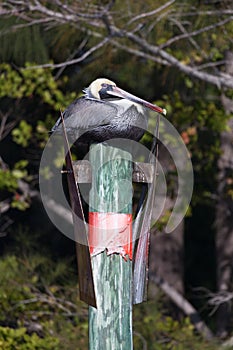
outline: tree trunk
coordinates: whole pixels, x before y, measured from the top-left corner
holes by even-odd
[[[228,130],[221,133],[221,154],[218,163],[218,199],[216,207],[216,238],[217,264],[217,287],[219,292],[226,291],[230,291],[232,275],[233,255],[233,222],[232,218],[233,210],[233,205],[232,198],[228,192],[230,185],[232,188],[233,176],[233,144],[232,140],[233,124],[233,117],[228,122]],[[218,308],[217,319],[217,332],[220,337],[224,337],[227,335],[228,331],[230,312],[230,304],[224,303]],[[222,94],[222,102],[227,114],[233,113],[233,101]],[[233,76],[233,53],[227,51],[226,58],[227,61],[226,72]]]
[[[183,242],[184,222],[182,222],[173,232],[169,234],[162,232],[156,233],[151,235],[150,254],[150,272],[153,276],[155,274],[163,278],[176,290],[183,295],[184,290],[183,281]]]
[[[152,232],[150,244],[149,269],[149,272],[152,277],[158,276],[164,279],[174,288],[180,293],[183,294],[184,292],[184,286],[183,282],[184,278],[184,274],[183,263],[184,263],[183,256],[184,230],[184,219],[176,229],[172,232],[168,234],[164,232],[158,232],[156,229]],[[173,169],[174,165],[172,160],[164,147],[161,144],[159,147],[159,161],[164,171],[167,172]],[[172,199],[167,195],[166,201],[165,203],[164,212],[173,208],[175,202],[176,196]],[[160,198],[156,198],[156,201],[160,201]]]

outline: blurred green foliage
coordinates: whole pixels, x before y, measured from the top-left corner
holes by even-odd
[[[134,307],[134,346],[135,350],[143,349],[146,343],[148,349],[153,350],[196,350],[200,349],[207,350],[219,350],[219,345],[216,341],[208,342],[195,333],[195,330],[188,317],[184,317],[178,321],[172,317],[167,315],[164,311],[166,307],[163,300],[163,296],[159,295],[155,300],[151,300],[144,304]]]
[[[49,335],[41,339],[37,334],[33,333],[32,335],[27,334],[27,329],[23,327],[18,328],[14,329],[7,327],[0,327],[0,348],[6,350],[60,350],[58,339]]]
[[[19,68],[14,68],[9,64],[3,62],[0,66],[0,98],[6,97],[16,99],[28,98],[31,99],[36,97],[40,97],[42,103],[52,106],[54,110],[58,111],[65,105],[69,104],[75,97],[76,93],[63,93],[61,88],[67,81],[67,77],[65,76],[58,81],[54,78],[52,69],[34,68],[29,68],[36,65],[31,63],[26,63],[25,68],[17,69]]]
[[[32,135],[32,126],[25,121],[26,120],[21,120],[19,124],[18,128],[14,128],[13,132],[12,130],[13,141],[22,146],[23,147],[27,147],[30,139],[31,139]]]
[[[13,255],[8,255],[1,259],[0,264],[1,285],[0,292],[0,302],[1,306],[0,317],[0,324],[5,326],[0,326],[0,349],[8,350],[37,350],[55,350],[59,349],[80,350],[88,349],[87,334],[88,330],[87,319],[87,305],[78,301],[76,277],[68,267],[70,261],[64,260],[53,264],[50,259],[38,254],[32,254],[28,256],[24,255],[17,258]],[[142,350],[145,343],[149,350],[183,350],[192,349],[215,350],[219,349],[217,344],[205,341],[195,334],[194,328],[187,317],[178,321],[164,313],[160,294],[155,299],[134,307],[134,350]],[[34,325],[35,330],[27,331]]]

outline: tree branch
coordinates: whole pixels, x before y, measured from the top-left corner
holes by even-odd
[[[163,59],[169,64],[184,73],[195,78],[202,80],[217,86],[220,90],[221,87],[233,88],[233,80],[231,76],[225,76],[223,77],[219,75],[215,75],[205,72],[201,72],[198,70],[198,66],[190,66],[186,65],[181,61],[177,59],[172,55],[157,46],[149,44],[146,40],[141,38],[130,32],[124,32],[124,36],[137,45],[146,52],[156,56],[160,56]]]
[[[148,54],[145,52],[135,49],[132,48],[128,46],[120,44],[118,41],[111,39],[110,43],[114,46],[124,51],[139,57],[153,61],[166,66],[170,66],[170,64],[166,61],[162,59],[159,57]]]
[[[204,338],[205,339],[210,340],[214,338],[214,337],[211,331],[207,326],[201,319],[196,309],[178,292],[170,285],[165,281],[161,278],[157,276],[150,277],[150,279],[156,283],[169,298],[188,316],[189,316],[191,321],[194,325],[197,330]]]
[[[155,10],[145,13],[143,13],[132,18],[128,23],[128,25],[129,25],[134,22],[148,17],[151,16],[153,16],[162,11],[174,3],[175,3],[176,0],[171,0],[169,1],[163,5],[158,8],[155,9]]]
[[[31,66],[24,69],[48,68],[52,68],[54,69],[56,68],[60,68],[75,64],[79,63],[83,61],[93,53],[101,48],[109,42],[109,38],[107,37],[100,42],[94,46],[93,46],[81,56],[75,59],[69,60],[68,61],[56,64],[51,63],[34,66]]]
[[[178,36],[174,37],[170,39],[165,43],[159,46],[160,49],[163,49],[180,40],[187,39],[187,38],[189,39],[194,36],[196,36],[200,34],[217,28],[218,27],[222,26],[229,22],[233,21],[233,17],[230,17],[223,20],[208,26],[202,28],[194,31],[192,32],[188,32]]]
[[[12,111],[12,109],[11,109],[5,114],[4,114],[0,111],[1,122],[0,123],[0,140],[3,140],[11,131],[14,127],[16,125],[17,121],[7,122],[8,119]]]
[[[177,20],[174,18],[169,20],[173,21],[172,22],[176,24],[176,25],[180,30],[183,34],[179,36],[180,37],[185,36],[185,38],[187,38],[191,44],[196,49],[200,52],[201,52],[201,48],[200,47],[192,37],[187,31],[183,25]],[[167,46],[168,40],[166,43],[160,46],[160,48],[163,48]],[[178,41],[178,35],[174,39],[177,38]]]
[[[72,213],[61,205],[57,203],[53,200],[48,197],[46,199],[46,203],[47,207],[51,210],[57,215],[59,216],[69,224],[73,225]],[[25,198],[31,198],[29,199],[35,198],[40,201],[41,201],[41,199],[40,192],[36,190],[32,189],[28,183],[22,180],[18,180],[18,187],[19,189],[22,193]],[[6,213],[6,212],[10,210],[11,206],[10,204],[10,200],[7,200],[0,202],[0,211],[1,215]]]
[[[224,10],[214,10],[198,11],[188,12],[182,11],[178,13],[174,13],[174,17],[188,17],[203,16],[216,16],[218,17],[224,15],[233,15],[233,10],[231,9],[228,9]]]
[[[15,1],[12,0],[3,2],[0,13],[5,16],[13,15],[23,19],[27,22],[40,21],[57,25],[67,23],[75,26],[78,31],[83,31],[88,35],[95,37],[99,37],[101,41],[79,57],[68,61],[56,64],[48,64],[36,66],[37,67],[61,68],[70,65],[82,62],[89,56],[107,44],[111,42],[113,46],[117,47],[131,54],[151,60],[162,65],[174,67],[186,75],[206,82],[221,88],[233,88],[233,81],[231,76],[222,73],[216,69],[216,64],[210,61],[201,66],[195,65],[192,61],[192,65],[187,65],[180,59],[176,58],[174,54],[167,50],[175,42],[188,39],[200,54],[201,48],[192,38],[225,25],[233,20],[232,10],[224,10],[217,13],[216,11],[197,11],[195,9],[191,12],[185,11],[183,6],[180,11],[175,8],[169,12],[173,14],[167,19],[174,21],[176,16],[193,15],[217,15],[227,15],[228,17],[207,26],[188,32],[180,27],[183,33],[167,40],[167,42],[161,45],[151,44],[148,39],[142,38],[141,28],[144,19],[148,19],[167,8],[175,3],[175,0],[169,0],[163,5],[151,11],[139,14],[128,20],[126,26],[138,21],[139,23],[135,31],[128,31],[123,27],[114,24],[113,20],[114,12],[109,11],[114,2],[113,0],[109,5],[100,7],[89,4],[88,6],[82,2],[69,5],[64,5],[60,0],[54,0],[49,8],[38,0],[27,0]],[[203,70],[206,66],[214,68],[214,74]],[[149,24],[150,31],[154,27],[154,23]],[[147,35],[148,37],[152,34],[148,31]],[[209,57],[207,52],[204,57]],[[26,14],[30,16],[25,18]],[[108,34],[104,31],[105,28]],[[229,41],[231,40],[229,35]]]

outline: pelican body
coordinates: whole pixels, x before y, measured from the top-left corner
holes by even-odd
[[[148,108],[165,115],[167,111],[159,107],[137,97],[117,87],[115,83],[105,78],[101,78],[92,82],[88,88],[84,89],[84,96],[75,100],[74,102],[70,104],[63,114],[64,119],[67,132],[73,141],[78,141],[83,143],[102,142],[114,138],[124,138],[139,141],[147,128],[148,120]],[[61,118],[59,118],[50,132],[61,131]]]
[[[55,124],[51,131],[63,133],[65,144],[66,161],[68,182],[72,207],[75,214],[74,218],[80,217],[84,220],[82,204],[78,186],[76,186],[73,168],[67,135],[72,138],[72,142],[89,144],[92,142],[103,142],[113,138],[124,138],[139,141],[147,129],[148,117],[148,108],[162,114],[166,114],[166,110],[159,107],[137,97],[117,87],[115,83],[107,79],[98,79],[91,83],[89,87],[84,90],[84,96],[76,100],[68,107]],[[85,301],[92,306],[96,306],[95,294],[91,263],[90,252],[86,245],[82,245],[77,242],[80,295],[81,299]],[[75,231],[82,241],[86,239],[85,227],[80,226],[75,218],[74,223]],[[145,241],[146,234],[138,238],[143,243],[138,245],[139,247],[144,245],[145,249],[141,249],[137,254],[141,262],[140,254],[145,255],[145,251],[148,252],[148,240]],[[138,270],[143,278],[143,270],[147,264],[143,264]],[[135,289],[140,291],[145,289],[137,284]],[[144,286],[145,278],[138,282]],[[141,301],[141,295],[136,299]]]

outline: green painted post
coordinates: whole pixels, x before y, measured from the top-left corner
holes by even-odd
[[[93,146],[90,151],[90,160],[92,167],[92,188],[90,193],[89,226],[89,240],[92,259],[93,274],[97,304],[97,308],[89,307],[89,350],[133,350],[132,329],[132,211],[132,169],[131,156],[129,153],[113,147],[98,144]]]

